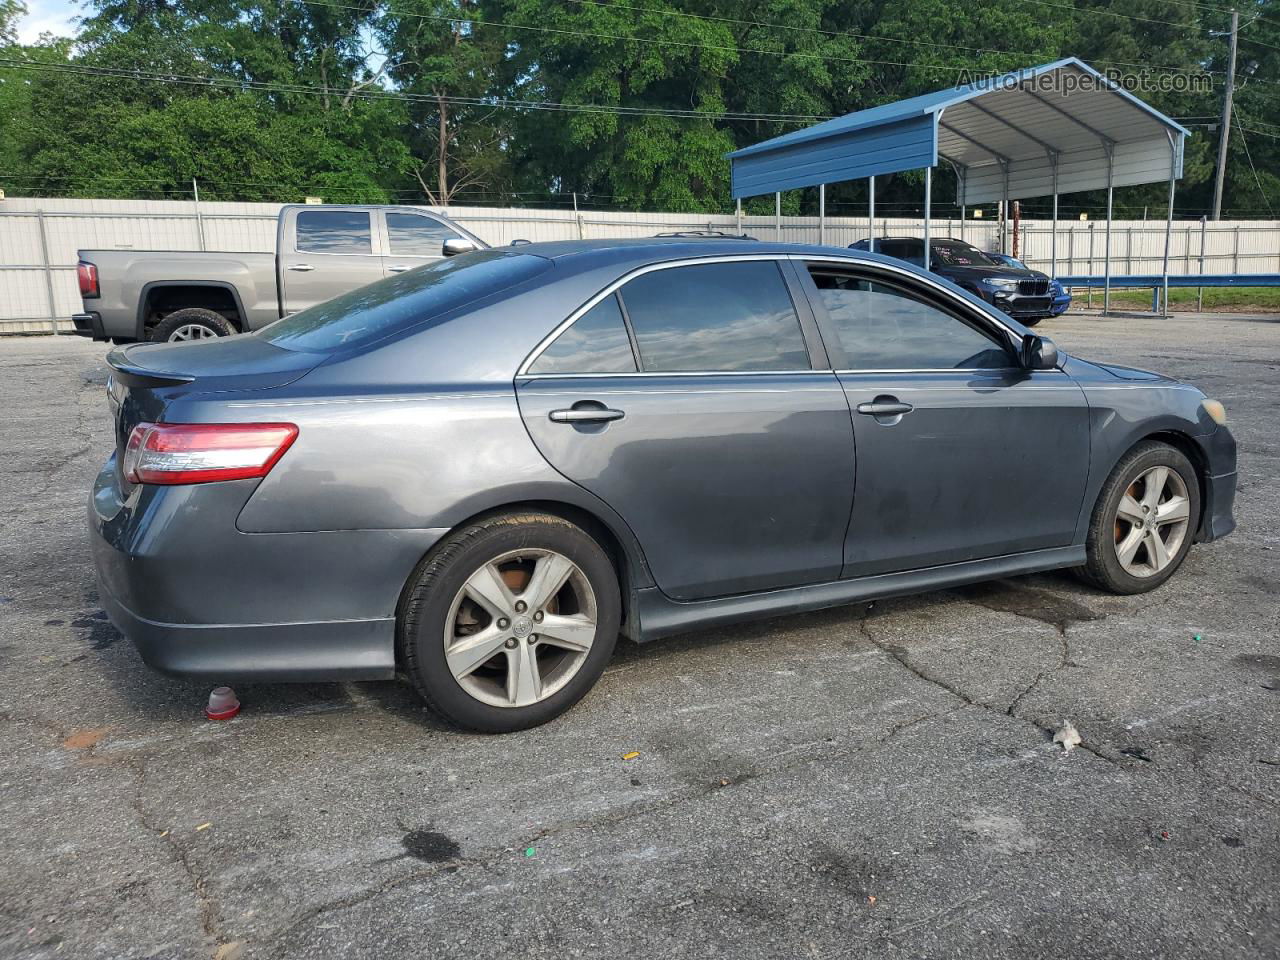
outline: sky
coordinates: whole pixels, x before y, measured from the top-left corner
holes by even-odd
[[[18,38],[20,43],[34,43],[43,32],[50,32],[56,35],[70,36],[74,33],[72,18],[81,14],[82,10],[73,0],[25,0],[28,12],[26,16],[18,22]]]

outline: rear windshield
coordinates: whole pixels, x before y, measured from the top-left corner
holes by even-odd
[[[365,286],[270,324],[255,334],[281,348],[307,352],[333,352],[380,339],[407,327],[436,317],[496,292],[509,289],[549,269],[552,262],[541,257],[487,249],[444,259]]]

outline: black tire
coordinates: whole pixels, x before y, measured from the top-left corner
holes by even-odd
[[[220,314],[212,310],[194,307],[181,309],[169,314],[151,330],[149,338],[155,342],[169,341],[176,331],[184,327],[199,327],[208,330],[211,336],[221,337],[233,335],[238,332],[234,325]]]
[[[489,517],[455,532],[429,554],[412,577],[398,617],[398,642],[402,662],[415,688],[433,711],[456,726],[487,733],[513,732],[544,724],[570,709],[592,688],[603,672],[614,650],[621,619],[621,597],[617,573],[608,555],[594,539],[572,523],[554,515],[526,512]],[[597,631],[582,665],[561,689],[544,699],[526,706],[495,706],[475,698],[455,679],[446,662],[444,634],[454,602],[467,579],[484,565],[510,551],[526,550],[552,550],[571,560],[584,575],[595,597]]]
[[[1189,551],[1200,522],[1200,490],[1195,468],[1182,452],[1165,443],[1148,440],[1138,444],[1122,457],[1102,487],[1090,521],[1087,539],[1087,560],[1084,566],[1076,569],[1077,575],[1087,583],[1116,594],[1131,595],[1150,591],[1163,584],[1178,570]],[[1132,576],[1121,564],[1116,549],[1118,508],[1125,491],[1145,472],[1155,466],[1165,466],[1178,473],[1186,487],[1189,504],[1189,524],[1181,543],[1167,566],[1155,573],[1144,577]]]

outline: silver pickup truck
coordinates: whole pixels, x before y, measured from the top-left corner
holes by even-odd
[[[288,205],[279,214],[275,253],[181,252],[118,250],[79,250],[78,278],[84,311],[72,317],[77,334],[118,343],[141,340],[178,341],[223,336],[254,329],[368,283],[441,258],[486,247],[484,242],[446,217],[423,208],[349,205]]]

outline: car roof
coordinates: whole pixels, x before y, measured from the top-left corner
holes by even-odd
[[[543,257],[564,266],[582,269],[609,264],[633,263],[637,265],[656,262],[724,256],[782,256],[791,255],[881,259],[878,255],[841,246],[791,243],[764,240],[746,243],[740,239],[705,238],[649,238],[630,239],[577,240],[524,243],[499,249],[512,253]],[[883,258],[886,263],[898,263],[891,258]]]

